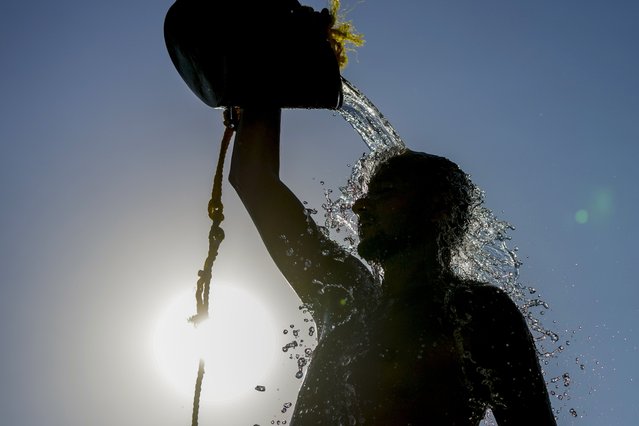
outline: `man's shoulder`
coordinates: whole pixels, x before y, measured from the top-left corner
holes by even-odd
[[[455,305],[460,305],[464,307],[476,309],[482,309],[493,306],[504,305],[514,305],[514,303],[505,291],[493,285],[474,281],[464,281],[453,286],[451,294],[451,302]]]
[[[466,282],[455,287],[450,298],[450,308],[454,315],[459,319],[464,319],[467,324],[469,322],[482,328],[486,327],[490,327],[498,325],[503,326],[505,322],[521,321],[522,317],[520,310],[516,304],[505,291],[495,286],[478,282]]]

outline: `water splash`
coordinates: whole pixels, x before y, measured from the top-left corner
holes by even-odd
[[[339,198],[333,199],[332,189],[324,189],[325,202],[322,206],[325,212],[325,228],[339,234],[343,232],[343,246],[350,253],[356,255],[356,248],[358,243],[357,226],[357,217],[352,211],[352,204],[367,192],[369,179],[378,165],[393,156],[400,154],[406,150],[406,146],[396,131],[390,123],[369,99],[350,82],[342,77],[343,96],[343,105],[338,111],[347,122],[355,129],[369,149],[369,153],[363,155],[352,167],[351,174],[345,186],[339,188]],[[378,280],[381,280],[381,269],[373,267],[374,271],[378,273]]]
[[[509,248],[510,238],[509,234],[514,228],[510,223],[496,218],[492,211],[484,206],[484,192],[474,185],[473,192],[473,204],[468,232],[450,261],[453,272],[462,278],[494,285],[504,290],[517,305],[524,316],[533,334],[542,366],[548,364],[548,359],[555,356],[563,350],[557,333],[545,327],[539,318],[550,307],[540,297],[534,288],[523,285],[519,279],[521,263],[517,256],[517,248]],[[331,190],[325,189],[325,226],[333,233],[341,234],[344,248],[355,256],[358,242],[357,217],[351,210],[353,203],[367,192],[369,180],[378,165],[392,156],[400,154],[407,149],[403,141],[389,122],[366,96],[348,81],[343,79],[344,101],[339,113],[356,130],[370,150],[353,165],[347,184],[339,189],[338,198],[334,197]],[[381,284],[382,272],[377,264],[370,266]],[[493,424],[494,419],[489,414],[483,424]],[[571,382],[562,377],[565,387]]]
[[[538,317],[550,306],[537,295],[534,288],[522,285],[519,281],[520,262],[516,253],[518,248],[508,248],[509,234],[514,228],[511,224],[495,217],[492,211],[484,206],[484,192],[474,185],[472,195],[473,201],[468,232],[452,258],[451,265],[453,272],[461,278],[484,282],[498,287],[505,291],[517,305],[524,315],[535,336],[540,358],[549,357],[561,351],[560,346],[555,347],[559,339],[558,334],[544,327]],[[343,117],[358,133],[370,150],[352,168],[351,174],[346,185],[340,188],[339,198],[333,199],[331,191],[325,189],[325,226],[330,229],[347,235],[342,238],[348,251],[355,254],[358,241],[357,226],[357,217],[351,210],[353,203],[367,192],[369,180],[378,165],[392,156],[400,154],[408,148],[390,123],[368,98],[349,81],[342,79],[344,96],[343,105],[339,112]],[[544,344],[551,341],[551,348]]]
[[[307,305],[300,305],[299,309],[304,316],[303,320],[309,328],[296,328],[295,324],[291,324],[288,329],[283,329],[283,334],[287,335],[290,331],[295,339],[283,346],[282,351],[288,353],[289,360],[295,360],[297,369],[295,373],[295,378],[300,379],[304,377],[305,370],[311,360],[316,343],[315,332],[316,326],[311,314]]]
[[[487,283],[498,287],[505,291],[516,304],[524,316],[536,341],[539,358],[543,361],[557,354],[563,350],[562,346],[558,344],[559,336],[556,332],[545,327],[539,318],[549,309],[548,303],[541,299],[535,288],[521,284],[519,279],[522,262],[517,257],[517,247],[510,248],[508,244],[511,239],[509,233],[515,229],[509,222],[498,219],[491,210],[484,206],[484,192],[475,185],[472,193],[473,203],[468,230],[463,240],[453,255],[451,261],[451,266],[455,274],[462,278]]]
[[[294,365],[291,375],[301,384],[305,378],[307,370],[314,354],[314,350],[317,345],[317,325],[314,320],[309,305],[303,304],[298,307],[301,315],[296,321],[285,326],[281,331],[283,339],[281,349],[287,363]],[[285,425],[289,422],[294,410],[294,406],[293,402],[284,402],[273,416],[271,423],[273,425]]]
[[[342,77],[343,100],[343,104],[339,111],[346,121],[355,129],[372,152],[376,152],[385,150],[396,147],[400,147],[405,148],[405,145],[396,131],[390,123],[369,99],[351,83]]]

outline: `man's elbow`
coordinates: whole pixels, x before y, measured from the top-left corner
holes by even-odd
[[[239,193],[241,189],[242,175],[242,174],[237,172],[237,168],[232,166],[231,166],[229,171],[228,180],[232,187]]]
[[[229,173],[228,180],[230,184],[243,202],[245,202],[251,198],[253,193],[254,195],[259,189],[256,188],[255,179],[252,179],[241,173],[234,172],[232,167]]]
[[[254,167],[241,167],[241,165],[237,165],[231,162],[228,178],[229,182],[234,189],[240,194],[248,191],[255,190],[255,186],[258,185],[260,180],[259,175],[263,173],[258,169]]]
[[[257,173],[250,173],[238,172],[239,168],[231,167],[229,173],[228,180],[231,185],[239,196],[245,202],[252,199],[261,199],[265,194],[274,192],[280,182],[278,177],[264,171]]]

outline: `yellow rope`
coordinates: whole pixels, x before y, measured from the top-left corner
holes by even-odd
[[[364,44],[364,39],[362,34],[357,33],[352,23],[344,19],[345,14],[340,12],[341,0],[330,0],[330,7],[331,23],[329,31],[329,41],[337,57],[340,69],[344,68],[348,62],[347,52],[356,50],[351,46],[359,47]]]
[[[211,199],[208,205],[208,214],[212,222],[209,234],[209,251],[202,270],[198,272],[198,280],[195,298],[197,313],[188,319],[196,326],[209,317],[209,295],[213,264],[217,256],[220,244],[224,238],[224,232],[220,226],[224,218],[221,198],[224,160],[230,141],[236,126],[236,121],[233,113],[238,111],[232,109],[226,109],[224,115],[226,128],[222,141],[212,190]],[[344,68],[348,62],[347,52],[354,50],[350,45],[358,47],[364,44],[363,36],[356,32],[352,23],[343,19],[343,14],[340,13],[340,0],[330,0],[330,14],[331,18],[328,39],[336,55],[340,68]],[[199,409],[202,385],[205,368],[204,360],[200,359],[195,387],[192,416],[192,426],[198,426]]]
[[[197,313],[188,320],[196,326],[209,317],[209,295],[213,264],[217,256],[220,244],[224,238],[224,232],[220,226],[224,218],[221,198],[222,194],[223,172],[224,161],[231,139],[236,127],[236,121],[228,108],[224,114],[226,128],[222,139],[218,161],[214,179],[212,192],[208,207],[208,214],[212,222],[209,234],[209,245],[208,254],[203,269],[198,272],[198,279],[195,298]],[[194,394],[192,417],[192,426],[198,426],[199,405],[205,366],[204,360],[200,358]]]

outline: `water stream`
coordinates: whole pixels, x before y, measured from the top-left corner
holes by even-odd
[[[539,296],[534,288],[521,284],[519,275],[521,264],[517,255],[517,248],[509,248],[510,238],[509,233],[515,228],[507,222],[499,219],[483,204],[484,192],[474,185],[471,218],[467,234],[452,258],[451,265],[453,272],[462,278],[491,284],[504,290],[517,305],[526,319],[534,338],[542,368],[562,351],[558,333],[544,326],[540,319],[549,307]],[[405,151],[407,147],[389,122],[366,96],[348,81],[343,80],[343,106],[338,112],[357,132],[370,150],[353,165],[347,183],[334,193],[329,189],[325,189],[325,202],[322,206],[325,214],[325,226],[333,238],[352,254],[357,256],[358,234],[357,218],[351,209],[354,202],[367,192],[369,180],[379,164],[389,158]],[[294,338],[281,349],[296,363],[296,377],[302,378],[304,369],[311,360],[314,344],[310,344],[315,327],[311,317],[303,319],[308,323],[301,327],[291,324],[291,330],[283,330],[285,334]],[[566,388],[570,383],[570,376],[566,373],[558,378],[545,375],[551,396],[557,395],[554,389],[566,396]],[[375,265],[369,265],[381,286],[383,271]],[[481,424],[488,426],[497,424],[489,410]],[[563,409],[554,402],[556,415]],[[307,343],[300,339],[302,334],[308,335]],[[307,328],[309,333],[296,333]],[[303,307],[305,315],[309,312]]]
[[[451,260],[453,272],[462,278],[492,284],[504,290],[517,305],[526,319],[535,340],[541,365],[548,365],[549,359],[558,355],[564,348],[559,343],[558,333],[544,326],[540,319],[549,308],[548,304],[538,296],[536,289],[522,284],[519,277],[521,264],[517,255],[517,248],[509,247],[510,238],[509,234],[514,228],[511,224],[496,217],[491,210],[484,206],[484,193],[479,187],[473,186],[473,205],[468,233]],[[344,104],[338,112],[357,132],[370,150],[352,168],[351,174],[346,185],[340,188],[338,196],[333,198],[332,193],[327,191],[325,205],[326,227],[341,234],[346,249],[355,255],[358,241],[356,216],[351,209],[354,202],[367,192],[367,184],[377,165],[389,158],[406,150],[406,145],[389,122],[368,98],[351,83],[343,79]],[[555,395],[555,378],[546,377],[550,394]],[[489,425],[496,423],[489,412],[483,424]],[[383,272],[371,265],[381,282]],[[563,385],[568,386],[563,379]]]
[[[516,253],[518,248],[511,248],[507,245],[510,240],[509,232],[515,229],[511,224],[496,217],[491,210],[483,206],[484,194],[480,187],[474,186],[473,195],[473,205],[469,229],[464,240],[453,257],[451,264],[454,272],[460,277],[494,285],[505,291],[516,303],[526,318],[535,335],[541,359],[551,356],[560,350],[555,344],[559,339],[557,333],[544,327],[538,317],[541,312],[549,308],[548,304],[537,296],[534,288],[522,285],[519,281],[520,262]],[[351,207],[355,201],[367,192],[367,183],[378,164],[389,158],[406,150],[406,145],[389,122],[368,98],[350,82],[343,78],[344,101],[339,113],[358,133],[370,150],[353,166],[351,175],[345,187],[340,187],[339,196],[335,199],[331,198],[331,192],[326,195],[327,201],[324,206],[326,213],[326,226],[348,235],[343,237],[348,250],[354,254],[357,246],[357,216],[352,213]]]

